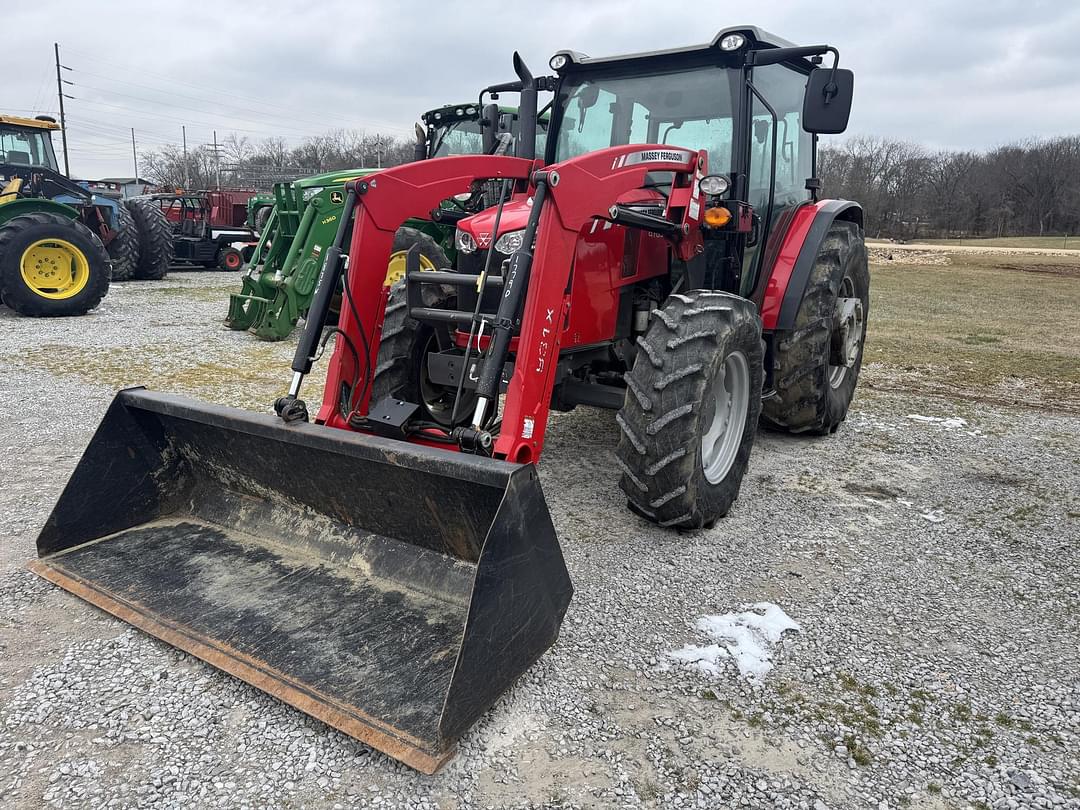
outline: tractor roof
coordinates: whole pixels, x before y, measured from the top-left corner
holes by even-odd
[[[570,60],[565,69],[583,65],[601,66],[642,59],[650,59],[660,57],[675,57],[703,53],[715,50],[719,52],[719,43],[726,36],[733,34],[741,34],[746,37],[750,48],[768,48],[791,47],[795,44],[755,26],[742,25],[728,27],[717,33],[709,43],[652,51],[601,57],[593,57],[571,50],[559,50],[555,55],[565,55]]]
[[[54,121],[31,118],[27,118],[4,114],[0,114],[0,125],[4,125],[46,130],[59,130],[60,126]]]

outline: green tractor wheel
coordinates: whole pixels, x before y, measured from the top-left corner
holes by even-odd
[[[81,315],[96,307],[108,290],[110,277],[110,264],[108,255],[98,238],[81,223],[56,214],[33,213],[14,217],[0,228],[0,296],[6,305],[22,315],[37,317]]]

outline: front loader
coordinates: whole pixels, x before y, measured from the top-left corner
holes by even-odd
[[[555,76],[534,78],[515,56],[522,87],[518,155],[460,156],[399,166],[347,183],[344,207],[295,353],[289,390],[266,417],[138,389],[119,392],[40,536],[34,570],[93,603],[411,765],[430,773],[451,755],[457,739],[556,638],[573,590],[536,474],[550,409],[586,405],[617,409],[621,486],[632,509],[648,521],[683,529],[707,527],[731,508],[745,472],[763,401],[776,403],[768,418],[787,430],[829,433],[843,420],[860,366],[868,295],[860,209],[853,203],[818,200],[813,170],[816,135],[845,129],[853,81],[830,46],[796,47],[754,28],[735,28],[698,47],[602,59],[562,51],[550,61]],[[427,216],[446,199],[495,182],[496,205],[457,222],[458,268],[422,271],[417,250],[408,252],[405,279],[389,288],[384,279],[396,232],[405,220]],[[299,394],[324,344],[323,331],[340,283],[343,297],[321,407],[313,419]],[[532,154],[536,92],[556,93],[544,157]]]

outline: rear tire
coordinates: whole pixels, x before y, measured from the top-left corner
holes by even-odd
[[[616,418],[621,431],[616,458],[623,473],[620,484],[633,511],[658,525],[689,529],[706,527],[727,513],[736,498],[748,463],[760,412],[763,374],[760,319],[752,302],[730,294],[706,291],[672,295],[661,309],[656,310],[645,336],[638,339],[638,352],[632,369],[625,376],[627,387],[624,404]]]
[[[135,279],[158,280],[166,277],[174,256],[173,232],[171,226],[159,204],[152,199],[132,198],[125,202],[138,227],[139,245],[139,258],[137,267],[133,275]]]
[[[111,281],[124,281],[130,279],[136,271],[139,255],[139,236],[138,227],[128,208],[123,203],[117,207],[117,232],[107,246],[107,251],[111,259]]]
[[[22,315],[34,317],[74,316],[84,314],[98,305],[108,290],[110,271],[108,254],[97,236],[83,224],[59,215],[41,212],[13,217],[0,228],[0,297],[7,306]],[[74,263],[85,259],[85,277],[76,283],[77,288],[67,297],[57,298],[48,296],[62,294],[62,286],[66,279],[66,268],[61,266],[56,288],[45,286],[44,277],[38,278],[38,264],[29,254],[36,249],[41,250],[46,264],[58,257],[49,240],[62,240],[75,255]],[[30,272],[38,287],[29,285],[24,271]],[[83,271],[72,271],[73,281]]]
[[[775,394],[764,402],[761,422],[769,428],[794,433],[828,434],[835,431],[845,419],[854,394],[863,356],[869,300],[869,273],[862,229],[854,222],[836,221],[829,229],[818,253],[792,331],[777,334],[775,345]],[[848,343],[850,366],[833,363],[846,334],[838,316],[838,303],[854,299],[859,302],[857,324],[848,319],[847,331],[857,330],[857,339]]]
[[[254,229],[257,234],[261,235],[264,229],[272,211],[272,206],[262,206],[256,210],[253,220],[254,222]]]

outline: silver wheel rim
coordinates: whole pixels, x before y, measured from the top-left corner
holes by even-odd
[[[748,361],[742,352],[736,351],[728,355],[713,379],[703,404],[704,413],[708,426],[701,439],[701,463],[706,480],[712,484],[717,484],[723,480],[731,469],[742,441],[749,401],[750,378]]]
[[[839,290],[834,313],[832,342],[841,346],[841,353],[845,362],[837,365],[829,363],[829,386],[835,389],[844,383],[850,368],[854,366],[857,359],[864,329],[864,314],[861,300],[856,298],[854,282],[850,275],[845,275]]]

